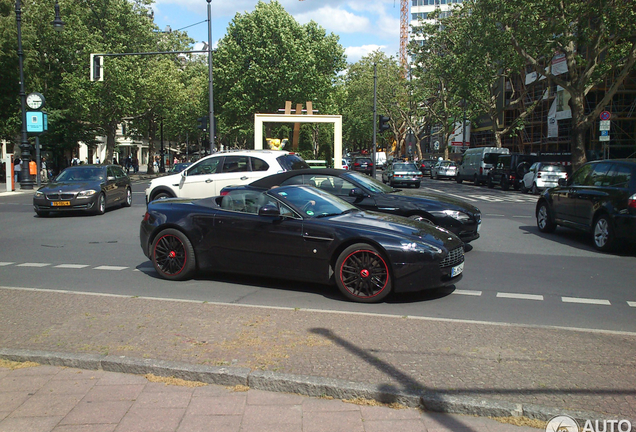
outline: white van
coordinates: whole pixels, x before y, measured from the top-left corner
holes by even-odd
[[[479,148],[473,148],[466,150],[459,165],[456,178],[457,183],[461,183],[465,180],[474,182],[475,185],[485,184],[488,177],[488,173],[493,166],[497,159],[498,155],[503,154],[509,154],[509,149],[505,148],[491,147],[481,147]]]

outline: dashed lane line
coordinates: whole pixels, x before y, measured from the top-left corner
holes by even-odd
[[[52,264],[48,263],[22,263],[15,266],[20,267],[34,267],[38,268],[50,266]]]
[[[636,308],[636,301],[627,301],[627,304],[631,307],[632,307]]]
[[[124,270],[129,268],[130,267],[112,266],[100,266],[93,268],[96,270],[102,270],[119,271]]]
[[[89,265],[77,264],[62,264],[54,266],[54,268],[74,269],[82,269],[88,267],[89,267]]]
[[[530,300],[541,301],[545,300],[543,295],[528,294],[516,293],[512,293],[498,292],[496,296],[500,298],[519,299]]]
[[[609,300],[599,299],[581,298],[571,297],[562,297],[562,301],[565,303],[591,304],[596,305],[611,305],[610,301]]]
[[[454,294],[461,295],[476,296],[480,296],[482,295],[482,291],[472,290],[466,290],[456,289],[451,293]]]

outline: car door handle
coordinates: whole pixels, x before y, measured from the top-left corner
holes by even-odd
[[[214,181],[211,179],[206,179],[205,181],[206,183],[210,183]]]
[[[244,176],[239,179],[241,180],[246,180],[250,177],[246,176]]]

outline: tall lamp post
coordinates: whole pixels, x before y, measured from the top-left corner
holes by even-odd
[[[32,190],[34,183],[29,171],[29,164],[31,156],[31,151],[27,136],[26,105],[26,95],[24,81],[24,75],[23,62],[24,56],[22,44],[21,24],[22,22],[21,0],[16,0],[15,10],[16,14],[18,45],[19,72],[20,86],[21,110],[21,118],[22,122],[21,133],[21,142],[20,147],[23,164],[20,174],[20,183],[21,189]],[[58,0],[55,1],[55,20],[51,23],[56,31],[62,31],[65,23],[61,20]]]
[[[211,0],[207,0],[208,29],[208,60],[209,96],[209,146],[210,154],[214,153],[215,145],[215,132],[214,116],[213,93],[213,79],[212,36],[211,11]]]

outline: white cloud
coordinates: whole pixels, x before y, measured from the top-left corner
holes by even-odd
[[[309,12],[298,14],[294,17],[298,22],[303,24],[313,20],[323,27],[328,31],[338,34],[347,33],[365,32],[370,32],[372,28],[368,18],[351,13],[342,9],[334,8],[330,6],[326,6],[319,9]]]
[[[350,63],[354,63],[360,60],[361,58],[366,56],[375,51],[380,50],[384,50],[386,47],[379,45],[362,45],[364,46],[352,47],[348,47],[344,50],[347,57],[347,61]]]

